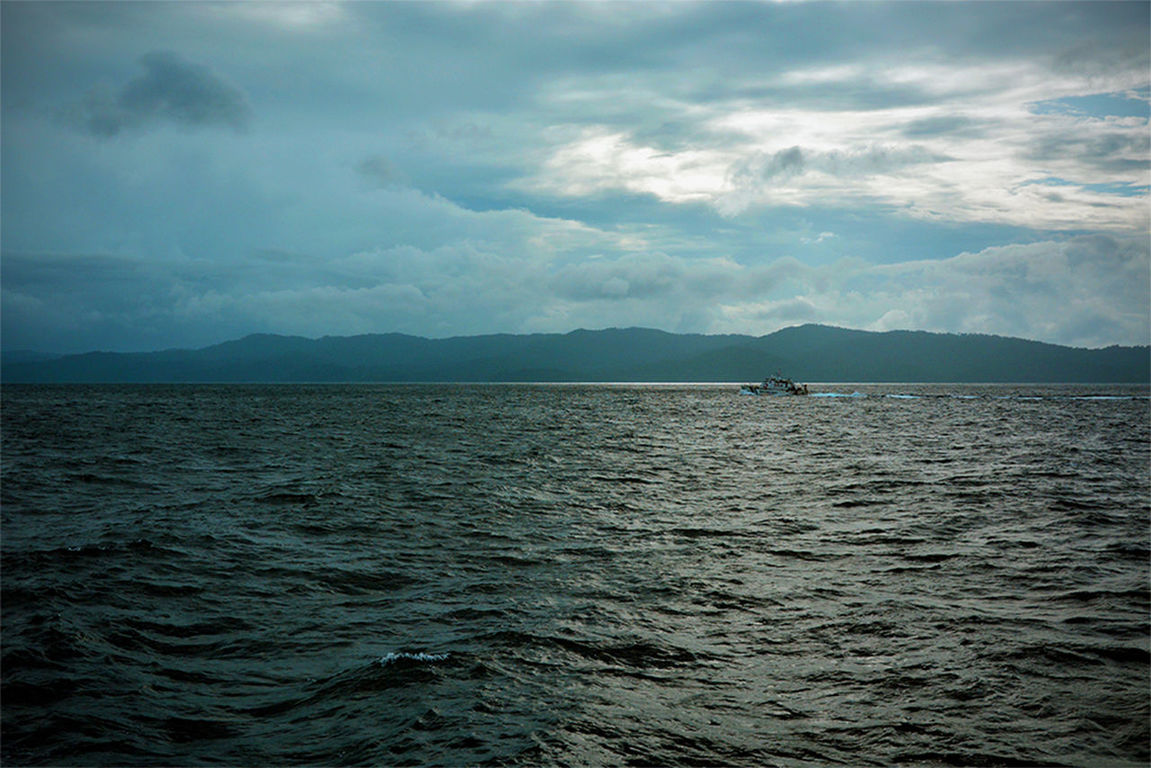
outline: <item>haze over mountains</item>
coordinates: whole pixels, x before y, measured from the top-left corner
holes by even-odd
[[[757,380],[776,371],[800,381],[907,382],[1087,382],[1146,383],[1151,380],[1151,347],[1122,347],[1088,350],[1004,337],[901,331],[879,333],[805,324],[760,337],[737,335],[685,335],[640,328],[575,331],[565,334],[494,335],[430,339],[400,334],[381,334],[313,339],[260,334],[196,350],[169,350],[147,353],[94,352],[42,360],[19,352],[4,356],[3,382],[183,382],[492,381],[732,382]]]

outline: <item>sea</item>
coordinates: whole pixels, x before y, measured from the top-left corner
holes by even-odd
[[[6,766],[297,766],[1147,766],[1151,756],[1151,404],[1146,386],[812,384],[809,397],[747,397],[731,385],[341,385],[190,385],[5,385],[0,392],[0,611],[0,760]]]

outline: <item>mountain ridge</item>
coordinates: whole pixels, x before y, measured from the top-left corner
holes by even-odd
[[[763,336],[679,334],[648,328],[577,329],[567,333],[493,334],[432,339],[395,332],[313,338],[261,333],[200,348],[131,353],[93,352],[55,357],[3,359],[0,380],[7,382],[294,382],[377,381],[381,382],[642,381],[728,382],[759,379],[777,371],[801,381],[820,381],[1148,383],[1151,379],[1151,347],[1076,348],[1017,338],[982,334],[955,334],[920,331],[868,331],[810,324],[790,327]]]

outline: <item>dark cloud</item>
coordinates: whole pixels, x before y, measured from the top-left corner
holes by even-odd
[[[1124,35],[1107,39],[1093,39],[1068,46],[1053,58],[1052,67],[1056,72],[1089,77],[1097,77],[1116,72],[1146,70],[1151,64],[1145,38],[1133,37],[1130,32],[1146,31],[1148,20],[1144,17],[1141,24],[1137,22]],[[1130,3],[1136,9],[1142,9],[1145,17],[1148,4]]]
[[[156,307],[168,302],[170,282],[134,259],[110,254],[41,254],[4,252],[0,261],[3,300],[0,304],[0,321],[3,325],[5,347],[71,351],[114,348],[124,342],[141,344],[140,336],[148,336],[155,325]]]
[[[907,123],[902,130],[903,135],[909,137],[932,137],[951,134],[968,133],[975,123],[972,119],[961,115],[947,115],[920,119]]]
[[[404,183],[406,180],[403,175],[388,158],[381,155],[373,155],[363,159],[357,167],[358,172],[373,184],[385,187]]]
[[[139,62],[146,71],[117,90],[102,86],[91,89],[84,103],[69,114],[87,131],[97,136],[112,137],[126,130],[142,128],[154,123],[167,122],[190,127],[218,125],[240,130],[247,125],[251,111],[245,93],[208,68],[188,61],[173,52],[155,51],[142,56]]]
[[[66,292],[91,288],[94,284],[109,285],[122,285],[139,278],[142,271],[138,261],[129,257],[104,254],[39,254],[4,252],[0,265],[0,278],[7,289],[40,289],[46,286],[53,290]]]
[[[737,165],[730,176],[737,186],[754,185],[762,182],[783,180],[802,174],[808,170],[815,170],[838,176],[863,176],[892,172],[907,166],[928,163],[946,162],[952,158],[928,150],[919,145],[899,146],[871,145],[844,151],[814,152],[795,146],[769,154],[756,155]]]
[[[774,179],[784,179],[801,174],[805,169],[805,153],[799,146],[793,146],[770,155],[762,154],[755,155],[737,165],[732,171],[731,176],[737,186],[747,186]]]
[[[699,102],[738,100],[749,100],[788,108],[869,110],[930,105],[938,100],[929,89],[912,84],[897,84],[881,81],[868,75],[841,81],[798,85],[749,83],[744,79],[733,77],[726,83],[708,83],[705,89],[694,90],[690,95]]]
[[[767,164],[764,173],[765,177],[769,178],[780,175],[789,175],[802,172],[804,165],[804,155],[800,147],[796,146],[775,153]]]
[[[1151,138],[1144,127],[1140,130],[1125,132],[1110,131],[1087,135],[1065,133],[1045,137],[1037,142],[1027,155],[1028,159],[1046,163],[1073,157],[1079,164],[1108,173],[1121,173],[1147,171],[1151,154]]]
[[[834,175],[867,175],[887,173],[909,166],[930,163],[948,162],[951,158],[945,155],[933,152],[920,145],[897,146],[873,145],[843,152],[835,151],[823,154],[818,161],[819,168]]]

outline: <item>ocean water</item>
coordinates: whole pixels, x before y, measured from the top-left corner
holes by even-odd
[[[814,386],[809,398],[743,398],[730,386],[445,385],[185,386],[5,386],[2,391],[0,756],[4,765],[235,765],[1146,766],[1150,758],[1149,561],[1151,554],[1151,404],[1145,387]]]

